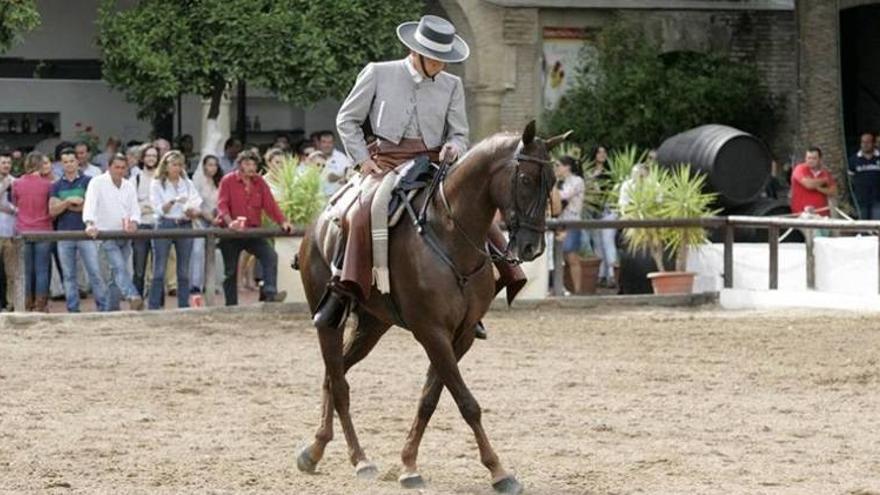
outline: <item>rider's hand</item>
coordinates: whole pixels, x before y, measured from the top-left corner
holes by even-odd
[[[450,163],[454,162],[458,157],[459,152],[458,147],[451,143],[445,143],[440,151],[439,158],[441,162],[445,162]]]
[[[368,159],[360,164],[360,170],[362,174],[369,175],[375,175],[380,174],[381,170],[377,164],[371,159]]]

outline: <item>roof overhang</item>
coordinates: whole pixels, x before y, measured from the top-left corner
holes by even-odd
[[[492,3],[504,7],[549,8],[607,9],[640,9],[663,10],[730,10],[793,11],[795,7],[795,0],[652,0],[486,0]]]

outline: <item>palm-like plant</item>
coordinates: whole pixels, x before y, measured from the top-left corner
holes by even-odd
[[[650,167],[648,176],[636,182],[630,191],[630,201],[621,210],[621,218],[626,219],[668,219],[699,218],[714,215],[719,210],[712,210],[711,206],[717,195],[704,192],[705,176],[691,172],[690,165],[683,164],[670,171],[654,166]],[[696,227],[687,228],[677,227],[666,228],[628,228],[623,231],[631,252],[648,252],[656,264],[658,271],[665,272],[664,259],[666,254],[674,255],[676,271],[686,270],[688,248],[707,242],[707,234],[704,228]]]
[[[285,158],[281,166],[277,167],[269,167],[264,176],[270,186],[282,212],[287,219],[295,225],[305,226],[311,223],[321,211],[325,204],[325,198],[321,189],[321,177],[319,168],[311,166],[300,167],[298,158],[294,156]]]

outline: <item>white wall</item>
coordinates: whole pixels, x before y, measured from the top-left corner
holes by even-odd
[[[24,37],[23,43],[18,44],[3,56],[8,57],[19,57],[29,59],[99,59],[100,55],[95,43],[97,28],[96,24],[97,10],[100,0],[37,0],[37,7],[41,17],[41,26]],[[136,3],[135,0],[121,0],[117,3],[124,8]]]
[[[74,139],[74,127],[77,122],[81,122],[85,125],[91,125],[103,142],[110,135],[119,136],[124,142],[131,139],[145,139],[151,130],[149,124],[136,119],[137,110],[136,106],[126,102],[123,94],[112,90],[102,81],[19,79],[0,79],[0,112],[60,112],[60,130],[62,139],[70,140]]]

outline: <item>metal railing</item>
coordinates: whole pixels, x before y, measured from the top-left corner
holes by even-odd
[[[734,236],[736,228],[768,229],[769,258],[768,289],[778,290],[779,254],[780,233],[782,229],[798,229],[802,231],[805,239],[806,259],[806,280],[808,289],[815,290],[815,257],[814,248],[815,230],[820,229],[835,231],[868,233],[878,236],[878,293],[880,293],[880,221],[850,221],[844,220],[739,216],[707,217],[695,219],[620,220],[547,221],[547,229],[555,231],[575,229],[694,227],[723,230],[723,284],[725,288],[733,288],[734,275],[733,264]],[[563,270],[553,269],[553,296],[563,295]],[[563,266],[562,242],[553,237],[554,265]]]
[[[145,229],[132,232],[118,231],[103,231],[98,233],[97,237],[92,238],[83,231],[51,231],[22,233],[13,238],[13,247],[16,257],[18,274],[13,297],[13,304],[16,312],[24,312],[26,299],[24,274],[25,270],[25,252],[23,248],[25,242],[46,242],[92,240],[133,240],[205,238],[205,284],[203,295],[206,307],[215,305],[216,277],[215,249],[219,240],[228,239],[291,237],[303,236],[304,230],[298,228],[288,234],[280,229],[260,228],[246,229],[241,231],[219,228],[202,229]]]

